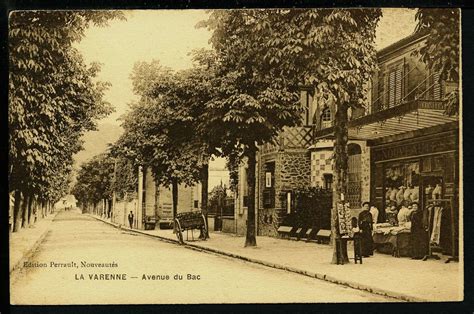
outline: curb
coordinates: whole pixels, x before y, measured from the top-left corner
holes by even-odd
[[[326,274],[307,271],[288,266],[281,265],[236,254],[218,250],[194,244],[186,243],[182,247],[202,252],[212,253],[238,259],[276,269],[284,270],[309,277],[318,279],[344,286],[382,296],[408,302],[428,302],[429,300],[408,295],[355,282],[341,279]],[[103,220],[94,216],[88,215],[98,220],[120,229],[130,231],[166,242],[176,244],[180,244],[178,240],[174,240],[157,235],[151,235],[140,230],[121,227],[117,224]]]
[[[49,233],[50,233],[50,229],[48,227],[35,242],[32,247],[31,247],[25,252],[20,260],[12,266],[12,267],[9,271],[10,276],[14,271],[22,270],[24,262],[28,260],[41,244]],[[56,216],[59,212],[59,211],[54,214],[54,216],[51,220],[51,222],[53,222]]]

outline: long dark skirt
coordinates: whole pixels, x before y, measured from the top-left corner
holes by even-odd
[[[422,258],[426,255],[427,255],[429,251],[428,248],[428,234],[429,233],[424,230],[416,230],[414,233],[412,229],[411,235],[412,249],[412,257],[415,258]]]
[[[416,211],[411,214],[411,236],[412,254],[412,258],[420,259],[427,255],[429,250],[428,245],[428,232],[424,226],[425,222],[424,221],[425,213],[421,211]]]
[[[373,255],[373,250],[374,244],[371,231],[370,229],[362,229],[360,233],[361,243],[361,248],[362,256],[368,256]]]

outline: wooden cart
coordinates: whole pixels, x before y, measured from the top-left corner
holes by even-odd
[[[207,234],[208,227],[206,223],[205,216],[200,212],[184,212],[176,215],[175,221],[176,225],[176,234],[178,239],[181,244],[184,244],[183,231],[187,231],[187,242],[188,240],[188,231],[191,230],[192,234],[192,238],[194,241],[193,230],[198,228],[201,232],[201,234]]]

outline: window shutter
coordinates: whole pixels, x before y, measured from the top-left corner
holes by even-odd
[[[399,67],[398,65],[395,71],[395,90],[394,88],[395,94],[394,96],[395,100],[395,104],[393,105],[398,105],[400,102],[402,98],[402,91],[403,71],[403,65],[402,63]]]
[[[389,74],[389,90],[388,95],[389,93],[389,99],[388,103],[389,107],[390,107],[394,106],[395,102],[395,98],[396,80],[396,72],[394,71],[390,71]]]

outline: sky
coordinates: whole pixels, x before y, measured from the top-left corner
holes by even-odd
[[[102,67],[97,79],[110,82],[112,85],[105,95],[105,99],[113,105],[115,112],[99,122],[103,125],[111,124],[120,125],[119,117],[127,111],[129,102],[137,99],[132,90],[132,84],[129,76],[134,64],[139,61],[150,61],[154,59],[160,60],[161,64],[179,70],[191,67],[191,61],[188,53],[194,49],[203,48],[211,48],[208,42],[211,34],[207,29],[194,27],[198,22],[207,18],[208,14],[203,10],[136,10],[132,11],[125,11],[127,21],[111,21],[107,27],[92,27],[87,30],[84,38],[76,46],[83,55],[86,63],[99,62]],[[415,9],[383,9],[383,16],[378,25],[376,36],[376,48],[381,49],[411,34],[415,27]]]
[[[87,30],[85,37],[77,46],[87,63],[94,61],[101,63],[102,67],[98,80],[112,82],[112,86],[106,94],[106,99],[115,107],[116,112],[105,119],[101,122],[118,124],[117,118],[126,111],[128,103],[136,98],[132,91],[132,84],[129,76],[135,63],[139,61],[150,61],[154,59],[160,60],[161,64],[176,70],[184,69],[191,66],[191,60],[187,54],[197,48],[208,47],[209,32],[204,29],[195,29],[196,23],[206,18],[206,12],[197,10],[143,10],[139,11],[125,11],[127,21],[111,21],[108,27],[92,27]]]

